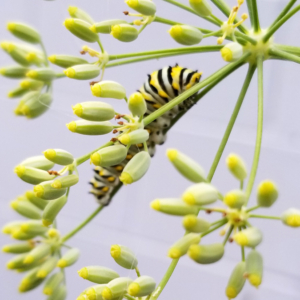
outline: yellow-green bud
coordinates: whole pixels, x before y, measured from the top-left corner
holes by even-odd
[[[202,245],[191,245],[187,252],[188,256],[196,262],[202,264],[209,264],[214,263],[218,261],[223,257],[224,253],[224,245],[220,243],[214,243],[216,244]]]
[[[146,296],[152,293],[155,289],[156,283],[154,279],[152,277],[148,276],[140,276],[129,285],[127,291],[129,295],[136,297],[141,297]]]
[[[42,221],[45,226],[47,226],[51,225],[54,221],[56,217],[61,210],[63,208],[67,201],[67,196],[63,196],[59,198],[50,202],[46,207],[43,213],[42,217]]]
[[[8,92],[7,96],[10,98],[17,98],[22,96],[28,92],[28,90],[26,89],[21,88],[23,87],[18,87]]]
[[[146,102],[144,98],[140,92],[136,92],[131,95],[128,100],[128,107],[131,113],[135,116],[141,116],[145,114],[147,110],[147,107]]]
[[[37,273],[37,277],[40,278],[45,278],[55,269],[57,264],[58,258],[53,256],[53,257],[48,258],[39,268],[39,269]]]
[[[243,190],[233,190],[227,193],[224,197],[223,202],[228,206],[231,208],[240,208],[246,203],[247,199],[245,192],[241,191]]]
[[[239,262],[233,270],[229,279],[229,281],[226,288],[226,296],[227,296],[229,300],[237,297],[238,293],[239,294],[243,287],[246,279],[244,277],[245,270],[246,264],[245,262]]]
[[[112,36],[120,41],[125,42],[129,42],[133,41],[137,38],[139,34],[137,29],[131,25],[127,24],[119,24],[111,26],[111,34]]]
[[[46,299],[48,300],[65,300],[67,296],[67,290],[65,286],[66,285],[60,285],[57,289],[56,291],[55,289],[55,293],[51,295],[51,296]]]
[[[259,206],[264,207],[268,207],[272,206],[277,199],[278,197],[278,191],[277,187],[274,182],[270,181],[271,180],[268,180],[261,182],[258,187],[257,194],[257,202]]]
[[[106,147],[99,150],[91,155],[91,162],[96,166],[107,167],[119,164],[120,163],[126,158],[128,149],[122,145],[111,145],[113,146]]]
[[[8,261],[6,265],[8,269],[15,269],[22,268],[24,266],[24,262],[23,262],[25,258],[27,255],[27,253],[22,253],[24,254],[20,254],[15,256],[10,260]]]
[[[53,180],[53,182],[51,184],[52,187],[56,189],[61,189],[70,187],[78,183],[79,179],[79,176],[75,174],[71,174],[73,175],[69,175],[62,177],[57,177],[57,179]]]
[[[150,166],[151,158],[148,152],[144,151],[142,151],[137,154],[128,162],[119,178],[121,182],[125,185],[130,184],[139,180],[144,176]]]
[[[113,258],[116,262],[118,264],[124,268],[129,269],[134,269],[137,267],[138,263],[138,261],[133,251],[129,248],[125,246],[119,245],[112,245],[110,251],[110,253]]]
[[[123,20],[115,19],[111,20],[108,20],[100,22],[98,22],[94,24],[90,27],[91,30],[96,33],[109,34],[111,33],[111,28],[113,25],[124,24],[128,24],[128,22]]]
[[[29,252],[24,259],[23,263],[26,264],[32,264],[30,263],[36,262],[46,257],[51,254],[51,246],[52,245],[43,243],[38,245]]]
[[[72,106],[74,114],[83,119],[91,121],[108,121],[114,118],[115,114],[115,112],[112,106],[106,103],[97,101],[92,101],[88,102],[84,102],[79,104],[76,104],[73,108]]]
[[[183,216],[191,214],[195,214],[195,216],[198,212],[198,208],[195,206],[188,205],[180,199],[176,199],[171,198],[167,199],[157,199],[153,201],[150,203],[150,207],[158,211],[166,214],[179,216]]]
[[[155,15],[156,11],[156,7],[155,3],[151,0],[126,0],[125,3],[131,8],[135,10],[141,14],[147,16],[151,16]]]
[[[195,233],[188,233],[179,240],[169,248],[168,255],[170,258],[175,259],[179,258],[184,255],[186,254],[189,249],[190,246],[194,244],[199,244],[201,237],[199,234]]]
[[[203,182],[191,186],[185,191],[182,197],[183,201],[190,205],[201,205],[199,206],[207,205],[213,203],[219,199],[218,191],[215,187],[208,183],[203,183]]]
[[[14,230],[11,235],[12,238],[18,240],[30,240],[37,236],[36,234],[30,233],[26,233],[20,229],[16,229],[18,230]]]
[[[24,222],[22,221],[14,221],[10,222],[4,225],[2,229],[2,233],[5,234],[10,234],[14,231],[20,229],[21,225]]]
[[[190,6],[202,17],[207,17],[211,15],[212,11],[211,7],[207,1],[208,0],[189,0]]]
[[[28,167],[30,167],[47,171],[48,170],[52,169],[54,167],[54,163],[45,158],[45,157],[41,155],[39,156],[30,157],[22,161],[20,164],[21,165]]]
[[[126,294],[128,286],[132,283],[132,279],[131,279],[127,277],[119,277],[121,278],[117,278],[109,282],[107,285],[103,290],[101,294],[104,299],[107,300],[113,300],[122,299],[122,297]]]
[[[241,246],[251,247],[251,248],[255,247],[260,244],[260,243],[262,240],[262,234],[260,230],[258,228],[254,227],[250,227],[237,233],[233,236],[234,241]]]
[[[88,61],[80,57],[73,56],[69,55],[52,55],[48,57],[48,59],[51,63],[61,67],[64,68],[68,68],[77,65],[84,64],[88,64]]]
[[[44,200],[54,200],[60,197],[65,194],[67,189],[65,188],[57,189],[51,186],[54,181],[45,181],[47,182],[43,182],[40,184],[35,186],[33,191],[34,191],[36,197],[40,198]],[[46,206],[47,207],[49,204]]]
[[[120,84],[114,81],[101,81],[91,86],[91,90],[93,95],[97,97],[106,98],[120,99],[124,99],[126,96],[126,91],[124,87]]]
[[[41,89],[44,85],[44,82],[35,80],[25,79],[20,82],[20,87],[24,88],[22,89],[33,90],[37,90]]]
[[[87,266],[89,267],[85,267],[78,271],[79,276],[87,280],[98,284],[102,284],[107,283],[114,279],[119,277],[119,274],[113,270],[105,267],[97,266]]]
[[[282,214],[281,219],[284,224],[291,227],[300,227],[300,210],[294,208],[290,208]]]
[[[53,164],[66,165],[72,164],[74,160],[74,158],[72,154],[64,150],[60,149],[47,149],[47,150],[43,152],[46,159],[47,160],[52,162]]]
[[[15,244],[5,245],[2,247],[2,251],[8,253],[19,254],[29,252],[34,247],[34,243],[30,241],[27,241],[29,242]]]
[[[33,289],[38,286],[43,282],[43,279],[39,278],[36,276],[39,268],[37,267],[27,272],[29,273],[26,273],[25,277],[23,277],[18,288],[19,292],[26,292]]]
[[[28,68],[22,66],[16,65],[18,66],[12,66],[4,67],[0,69],[0,74],[6,77],[11,78],[21,78],[25,77],[25,76],[29,70]]]
[[[200,43],[203,37],[203,36],[202,32],[198,29],[192,26],[186,25],[173,25],[169,31],[169,32],[172,38],[178,43],[184,45],[195,45]]]
[[[49,228],[51,229],[48,229],[47,234],[50,238],[56,238],[60,237],[60,233],[57,229],[53,228]]]
[[[47,228],[40,222],[42,221],[31,220],[29,221],[23,222],[21,226],[21,230],[26,233],[39,235],[44,234],[47,230]]]
[[[59,272],[52,275],[47,280],[44,286],[43,291],[44,294],[49,296],[53,294],[53,293],[59,285],[63,282],[64,276],[62,272]]]
[[[258,251],[254,250],[251,250],[246,259],[246,277],[252,286],[259,287],[262,281],[263,269],[263,259],[261,255]]]
[[[56,74],[52,69],[48,68],[38,68],[40,69],[32,70],[31,70],[26,73],[26,77],[28,77],[32,79],[41,81],[48,82],[52,80],[56,77]]]
[[[232,62],[237,60],[242,57],[243,53],[243,48],[240,44],[236,42],[232,42],[232,43],[227,44],[220,50],[222,58],[227,62]]]
[[[101,294],[103,290],[106,286],[106,284],[100,284],[91,287],[86,290],[85,290],[84,294],[81,295],[81,297],[85,297],[84,296],[87,298],[80,298],[80,297],[75,300],[103,300],[103,298]]]
[[[73,265],[78,259],[80,255],[80,250],[76,248],[71,248],[73,249],[69,249],[60,259],[57,264],[57,267],[62,268],[64,268]]]
[[[210,223],[204,219],[202,218],[197,218],[197,216],[193,215],[186,215],[183,219],[182,223],[184,227],[186,230],[191,232],[198,233],[204,232],[208,230],[210,226]]]
[[[69,6],[68,9],[68,11],[71,17],[73,18],[80,19],[87,22],[91,24],[95,23],[94,22],[90,15],[81,9],[77,7],[73,6]]]
[[[25,194],[28,200],[37,207],[43,210],[45,208],[48,203],[49,202],[38,197],[36,197],[35,193],[32,191],[27,191]]]
[[[121,143],[125,145],[129,145],[138,144],[146,142],[149,138],[149,133],[147,130],[143,129],[137,129],[139,130],[135,130],[127,134],[127,133],[124,134],[119,137],[118,139]]]
[[[19,199],[12,201],[10,204],[13,209],[21,215],[28,218],[33,219],[41,219],[41,213],[40,209],[26,199],[27,200],[17,200]]]
[[[242,158],[235,154],[231,154],[227,157],[226,162],[227,166],[230,171],[237,179],[241,181],[245,179],[247,176],[247,168]]]
[[[77,121],[73,121],[67,124],[66,125],[68,129],[72,132],[85,135],[103,135],[109,133],[113,130],[113,126],[109,121],[101,122],[96,122],[83,120],[79,120]]]
[[[21,113],[24,115],[28,118],[34,118],[38,117],[48,110],[50,105],[52,101],[52,95],[49,93],[43,93],[45,94],[40,94],[36,97],[32,97],[25,102],[24,103],[20,109]]]
[[[7,29],[15,36],[18,38],[30,43],[40,43],[41,41],[40,34],[33,28],[27,25],[21,23],[9,22],[7,25]]]
[[[99,76],[101,68],[97,65],[91,64],[79,64],[81,65],[76,65],[65,70],[64,71],[65,75],[70,78],[80,80],[87,80],[92,79],[98,76]]]
[[[195,183],[199,183],[205,181],[206,181],[206,177],[205,172],[202,167],[193,160],[184,154],[175,149],[168,149],[166,154],[170,161],[173,165],[179,172],[179,173],[187,179]]]
[[[64,23],[65,27],[73,34],[84,41],[92,43],[97,41],[99,38],[97,34],[90,30],[90,24],[87,22],[83,20],[78,19],[74,19],[70,18],[71,19],[66,19]]]

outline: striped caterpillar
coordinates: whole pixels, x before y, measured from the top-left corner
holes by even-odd
[[[145,116],[149,115],[153,112],[191,87],[200,81],[201,73],[177,65],[174,67],[168,67],[155,71],[150,75],[148,75],[148,79],[138,91],[143,95],[147,105],[147,111]],[[90,182],[92,188],[90,193],[94,195],[98,203],[102,205],[108,205],[113,195],[122,184],[119,179],[120,174],[130,159],[143,148],[142,144],[130,146],[126,159],[120,164],[106,168],[98,167],[94,167],[94,176]],[[144,128],[149,131],[150,136],[147,142],[148,150],[151,157],[155,155],[155,146],[164,144],[166,137],[165,133],[171,124],[171,120],[175,118],[179,113],[188,109],[194,105],[194,95],[169,111]]]

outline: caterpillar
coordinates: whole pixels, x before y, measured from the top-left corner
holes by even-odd
[[[150,114],[200,81],[202,73],[186,68],[181,67],[176,64],[174,67],[169,66],[155,71],[150,75],[148,75],[148,79],[138,91],[145,99],[147,106],[146,116]],[[130,146],[126,159],[121,164],[105,168],[99,167],[94,167],[94,176],[90,182],[91,188],[90,193],[94,195],[98,203],[105,206],[109,204],[114,192],[121,184],[119,178],[125,166],[131,158],[143,148],[142,144]],[[155,155],[156,145],[162,145],[166,139],[166,131],[171,124],[171,120],[177,116],[181,112],[189,109],[194,103],[195,94],[145,127],[149,132],[149,138],[147,142],[148,150],[151,157]]]

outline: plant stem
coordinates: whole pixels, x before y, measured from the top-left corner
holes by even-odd
[[[240,189],[243,190],[244,185],[244,181],[242,179],[240,182]]]
[[[257,215],[249,215],[250,218],[259,218],[266,219],[277,220],[281,220],[281,217],[273,216]]]
[[[242,246],[241,247],[242,261],[245,261],[245,248],[246,247]]]
[[[257,127],[257,132],[255,148],[254,156],[250,175],[246,190],[247,203],[248,203],[251,193],[256,175],[259,161],[261,147],[263,128],[263,58],[262,56],[258,56],[257,60],[258,78],[258,106]]]
[[[288,20],[296,13],[300,10],[300,5],[297,6],[283,17],[275,24],[271,27],[269,29],[265,36],[264,36],[262,40],[264,43],[267,42],[272,35]]]
[[[125,297],[123,298],[130,300],[136,300],[136,298],[131,296],[127,294],[123,296]]]
[[[45,57],[44,58],[44,62],[47,67],[49,66],[49,62],[48,61],[46,49],[41,39],[40,44],[40,45],[42,49],[43,53]]]
[[[243,85],[239,96],[228,124],[220,145],[216,154],[208,175],[207,178],[208,181],[211,181],[214,174],[218,165],[226,145],[236,120],[244,99],[252,78],[256,68],[254,65],[249,65],[249,68]]]
[[[100,48],[102,53],[106,52],[105,51],[100,40],[100,37],[97,41],[98,44]]]
[[[227,233],[223,242],[224,247],[227,242],[233,230],[234,226],[231,226],[227,232]]]
[[[253,28],[254,24],[254,17],[253,13],[252,0],[246,0],[249,14],[251,25]]]
[[[261,31],[260,27],[259,16],[258,17],[257,1],[255,0],[250,0],[251,4],[250,4],[252,11],[252,15],[253,21],[252,19],[253,24],[252,25],[255,33],[256,31],[257,33]]]
[[[300,56],[300,47],[290,46],[289,45],[275,44],[274,46],[278,49],[291,53],[295,55],[296,55]]]
[[[271,47],[269,50],[269,54],[274,55],[286,60],[292,61],[298,63],[300,63],[300,57],[290,53],[277,49],[275,48],[277,47]]]
[[[258,42],[254,39],[253,39],[249,36],[240,32],[236,31],[235,30],[235,35],[238,37],[242,38],[242,39],[247,41],[254,45],[258,44],[256,43]]]
[[[219,223],[214,227],[201,234],[201,237],[203,237],[216,230],[223,226],[223,225],[227,223],[227,219],[223,219],[225,220],[221,220],[223,221]]]
[[[139,270],[137,266],[135,269],[135,270],[138,277],[142,276],[141,275]]]
[[[279,15],[274,21],[271,25],[270,27],[274,26],[279,20],[287,14],[292,7],[297,1],[298,0],[290,0],[289,2]]]
[[[257,206],[252,207],[246,210],[248,211],[245,212],[250,212],[255,210],[261,207],[259,206],[261,205],[257,205]]]

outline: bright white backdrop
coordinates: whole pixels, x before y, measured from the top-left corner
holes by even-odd
[[[195,159],[208,171],[238,96],[246,71],[244,66],[220,84],[212,91],[172,129],[164,146],[159,147],[147,176],[133,186],[122,188],[113,201],[93,222],[68,243],[73,246],[82,248],[82,257],[75,265],[67,269],[68,300],[75,299],[89,284],[76,275],[76,270],[87,265],[97,264],[114,268],[124,276],[134,274],[118,267],[110,257],[109,250],[111,244],[119,243],[129,246],[137,253],[141,272],[152,276],[159,282],[171,260],[166,257],[167,248],[183,234],[180,218],[166,216],[150,210],[149,202],[158,197],[178,197],[189,184],[176,173],[165,157],[167,147],[177,148]],[[47,148],[64,148],[78,157],[106,142],[108,137],[89,137],[76,135],[69,132],[64,125],[73,119],[71,104],[93,100],[87,83],[63,79],[54,82],[54,102],[49,112],[40,118],[33,121],[15,117],[12,112],[17,101],[6,99],[5,94],[17,84],[11,80],[0,78],[1,111],[0,126],[1,145],[0,202],[1,225],[11,220],[20,218],[9,207],[9,201],[29,188],[13,174],[13,167],[26,157],[39,154]],[[265,102],[264,131],[261,158],[255,189],[260,180],[270,178],[278,184],[280,191],[280,198],[270,210],[260,210],[260,212],[275,215],[292,206],[300,208],[299,192],[300,140],[299,66],[294,63],[286,63],[279,61],[267,61],[265,65]],[[96,21],[113,18],[122,18],[122,11],[128,9],[122,0],[51,1],[33,0],[2,0],[0,6],[0,39],[14,39],[5,30],[6,21],[19,20],[31,24],[41,31],[48,54],[77,54],[84,43],[69,33],[62,24],[67,15],[67,5],[76,5],[89,12]],[[259,249],[264,256],[265,266],[264,281],[258,292],[247,284],[238,299],[243,300],[297,300],[300,295],[299,231],[285,227],[278,221],[257,220],[252,222],[264,230],[264,239]],[[180,263],[160,299],[178,300],[199,298],[208,299],[225,299],[224,290],[231,271],[240,258],[240,251],[236,245],[228,244],[224,258],[216,264],[209,266],[197,265],[185,256]],[[226,170],[224,160],[228,153],[237,152],[251,165],[254,150],[257,101],[256,79],[251,86],[213,182],[223,193],[235,187],[237,183]],[[131,93],[143,83],[147,74],[166,65],[180,64],[190,68],[202,70],[205,78],[224,64],[218,53],[168,58],[108,69],[104,78],[119,81]],[[89,215],[97,206],[92,196],[87,194],[88,188],[87,182],[92,175],[91,166],[87,164],[80,167],[81,182],[71,190],[69,202],[58,217],[58,227],[64,235]],[[113,54],[177,47],[179,46],[167,35],[168,25],[151,24],[135,43],[123,44],[106,35],[102,39],[107,52]],[[19,295],[16,288],[22,276],[5,270],[5,263],[10,257],[4,254],[0,256],[1,290],[1,299],[45,299],[39,289],[24,295]],[[159,16],[211,29],[213,25],[161,1],[156,0]],[[275,42],[300,46],[299,32],[300,20],[298,14],[276,33]],[[258,0],[262,27],[267,27],[276,17],[287,1]],[[124,102],[108,100],[119,111],[127,111]],[[0,66],[12,63],[5,54],[0,53]],[[213,234],[207,241],[220,241],[218,234]],[[0,235],[1,245],[10,242],[9,238]],[[202,44],[215,43],[215,37]],[[250,203],[255,204],[254,193]],[[215,9],[216,15],[225,18]],[[230,5],[237,3],[227,0]]]

